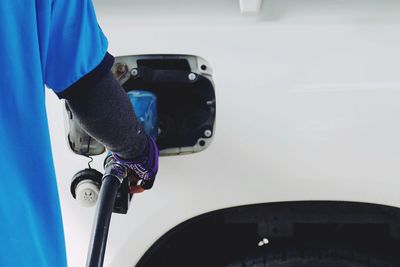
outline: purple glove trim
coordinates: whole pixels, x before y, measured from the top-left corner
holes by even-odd
[[[159,153],[158,148],[154,140],[149,136],[147,136],[147,144],[144,155],[140,157],[133,160],[122,159],[118,155],[113,153],[113,157],[114,157],[116,161],[130,169],[134,171],[141,180],[140,186],[144,189],[150,189],[153,185],[156,175],[158,171],[158,161]]]

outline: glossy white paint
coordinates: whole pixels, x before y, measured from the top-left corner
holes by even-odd
[[[262,1],[263,0],[239,0],[240,8],[242,14],[245,15],[255,15],[259,13],[261,9]]]
[[[348,200],[400,206],[400,15],[400,2],[387,0],[343,1],[319,0],[266,0],[258,17],[241,17],[237,1],[152,0],[124,1],[95,0],[100,24],[110,39],[110,52],[116,55],[151,53],[184,53],[202,56],[213,65],[217,94],[217,129],[214,143],[206,151],[194,155],[162,158],[158,179],[154,190],[135,197],[128,215],[113,215],[105,266],[117,267],[134,266],[147,249],[164,233],[181,222],[208,211],[245,204],[297,200]],[[70,197],[69,184],[72,174],[86,166],[86,160],[71,153],[65,145],[60,102],[49,91],[47,101],[53,148],[64,219],[69,265],[73,267],[83,266],[88,245],[94,210],[81,207]],[[95,164],[100,170],[102,157],[96,159]]]

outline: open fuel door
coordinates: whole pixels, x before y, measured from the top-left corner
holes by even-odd
[[[201,151],[208,147],[213,139],[214,133],[216,110],[216,101],[211,68],[207,61],[199,57],[191,55],[136,55],[117,57],[112,70],[115,76],[126,91],[144,90],[154,93],[157,98],[158,134],[157,143],[159,147],[161,156],[193,153]],[[67,105],[65,105],[67,124],[66,135],[70,149],[77,154],[89,156],[98,155],[104,152],[105,148],[79,127]]]

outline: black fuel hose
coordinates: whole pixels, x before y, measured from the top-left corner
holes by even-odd
[[[109,229],[109,227],[114,205],[118,190],[121,184],[121,182],[116,176],[112,175],[104,176],[103,181],[99,195],[98,203],[92,233],[91,239],[89,247],[88,256],[86,266],[89,267],[102,267],[103,265],[104,258]]]

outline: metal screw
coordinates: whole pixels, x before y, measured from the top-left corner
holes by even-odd
[[[211,137],[212,133],[212,131],[210,130],[205,130],[204,135],[207,137]]]
[[[192,73],[191,72],[188,76],[189,80],[193,81],[194,80],[196,79],[196,74]]]
[[[122,64],[119,63],[116,68],[118,74],[120,74],[125,73],[126,69],[126,65]]]
[[[134,68],[131,70],[131,75],[133,76],[137,76],[138,74],[138,70]]]

